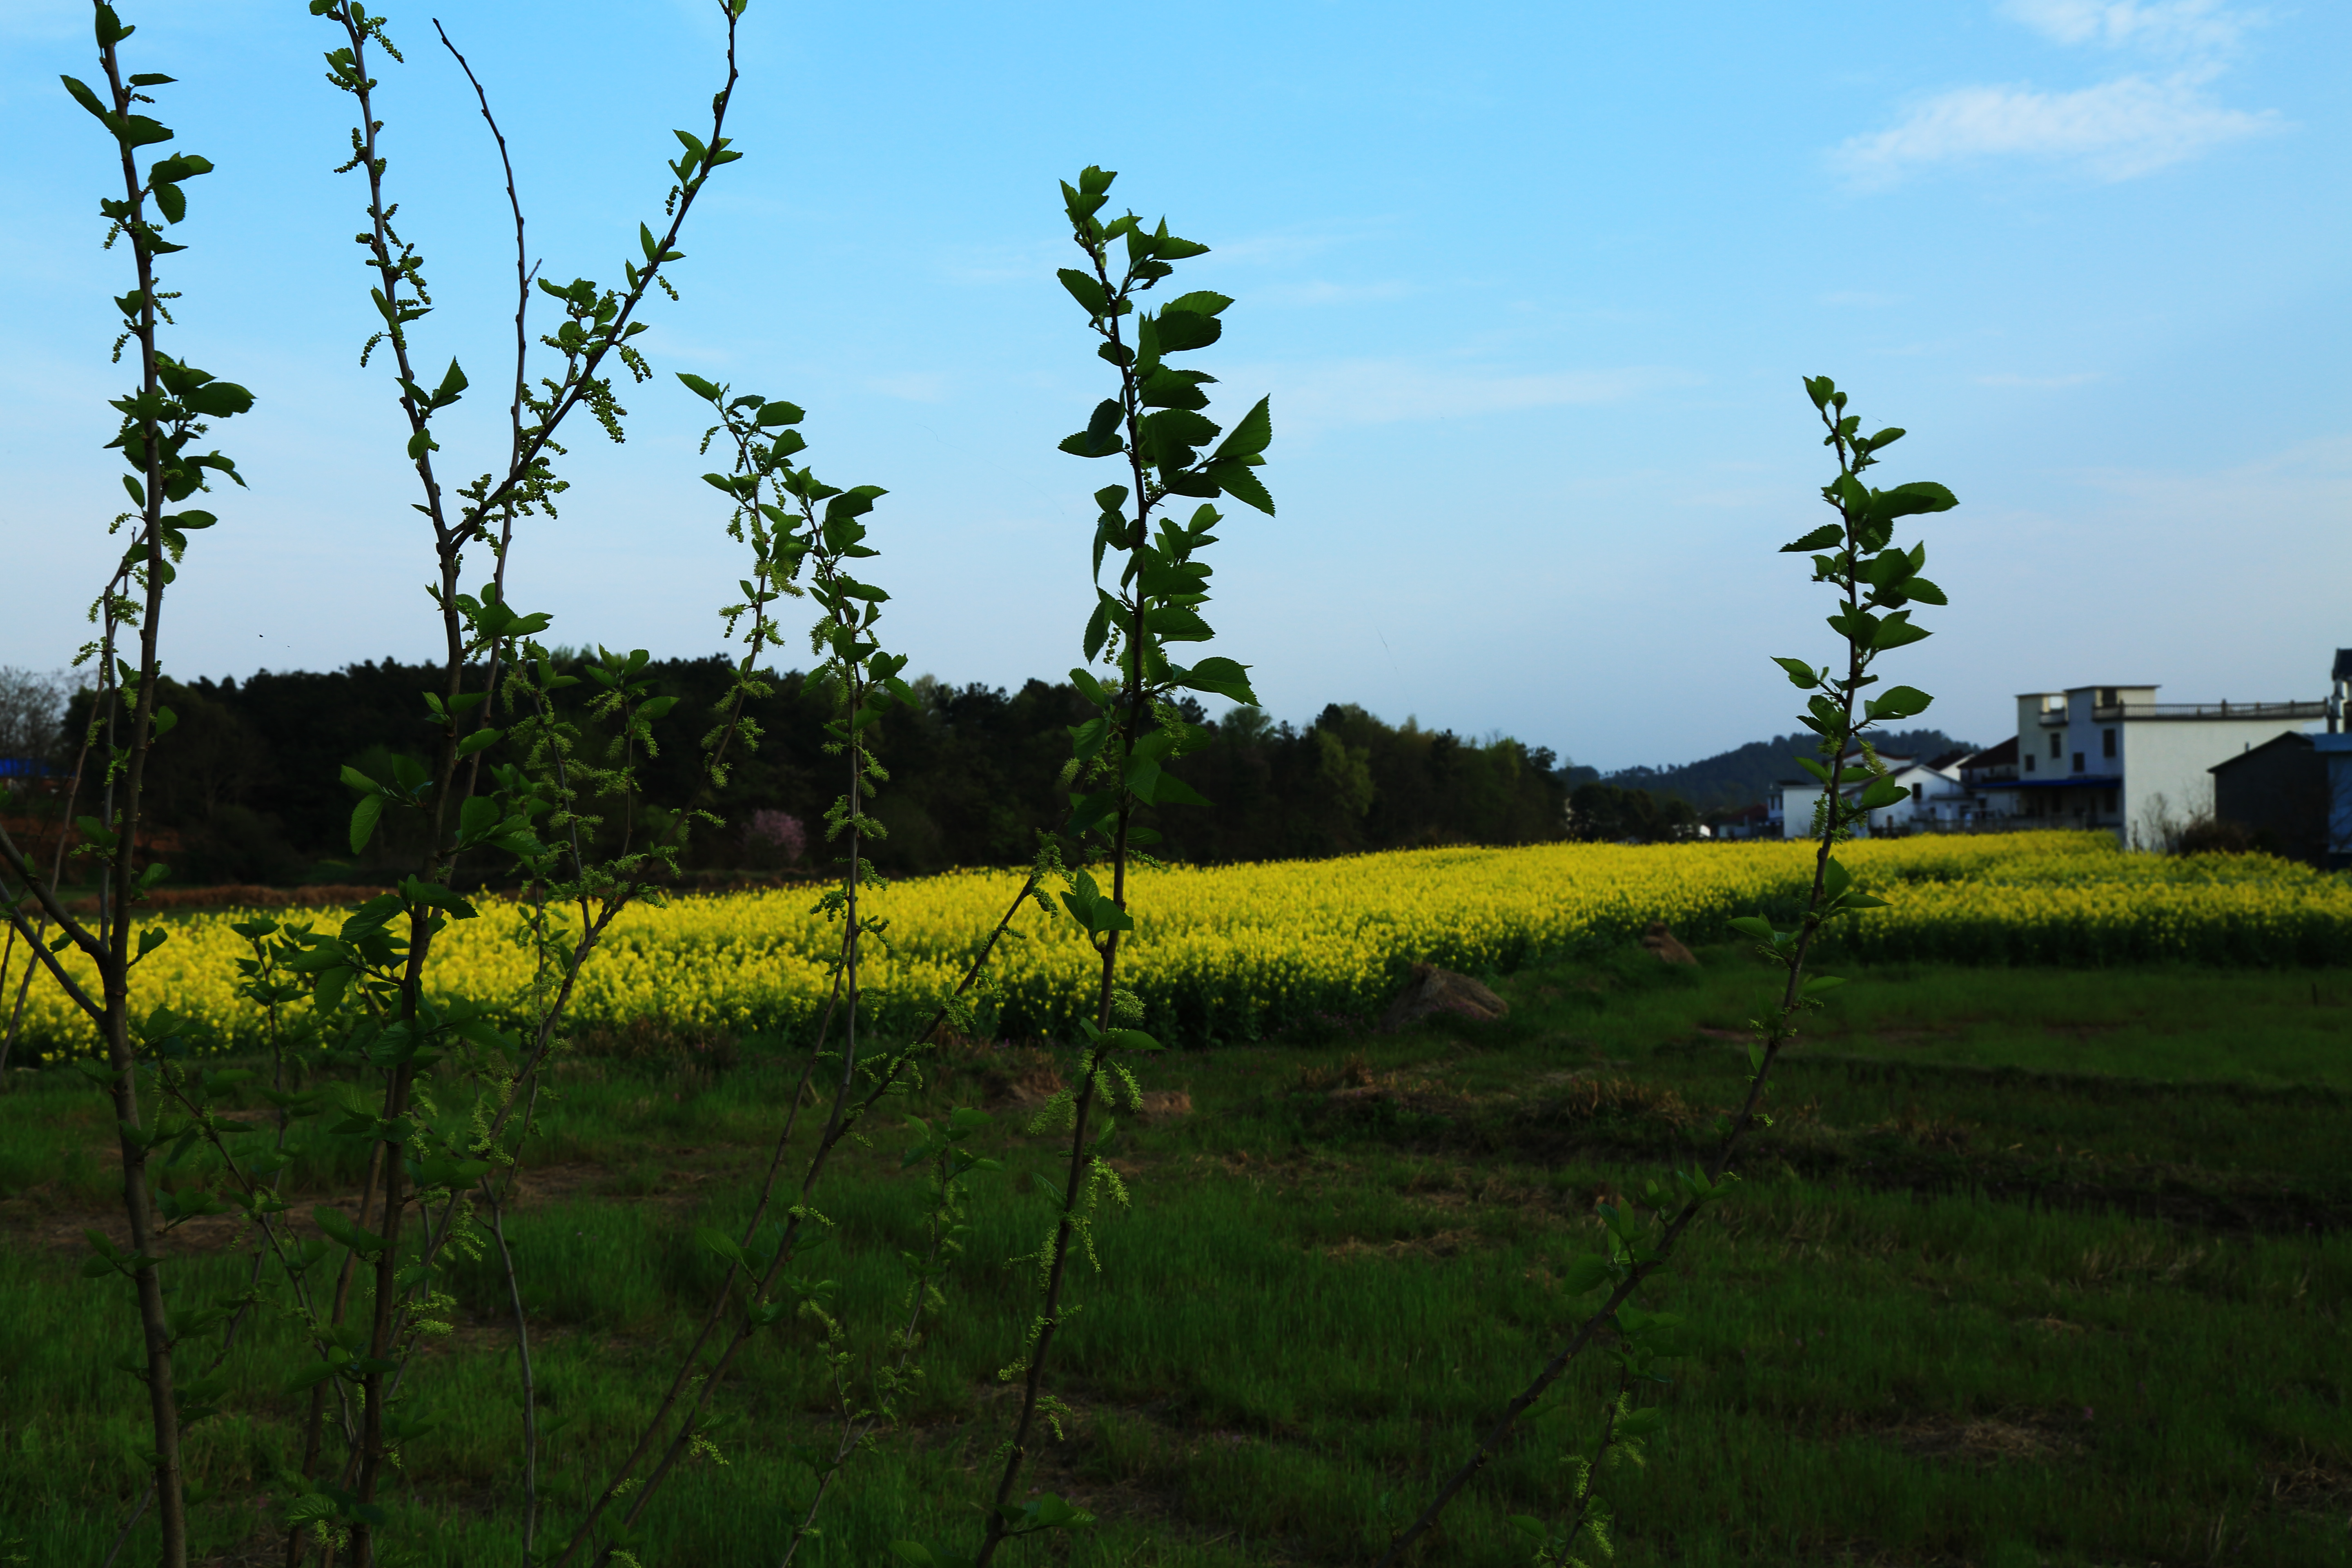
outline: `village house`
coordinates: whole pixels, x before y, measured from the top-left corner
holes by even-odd
[[[2319,832],[2352,864],[2352,735],[2343,734],[2345,707],[2352,699],[2352,649],[2337,653],[2335,694],[2326,700],[2262,702],[2159,703],[2157,685],[2092,686],[2018,695],[2016,733],[1980,752],[1929,758],[1881,758],[1909,798],[1869,814],[1871,834],[2014,828],[2103,828],[2128,847],[2166,848],[2187,825],[2217,816],[2216,782],[2223,765],[2295,735],[2307,744],[2290,743],[2243,768],[2232,791],[2249,802],[2284,779],[2331,779]],[[1808,779],[1779,782],[1767,796],[1768,836],[1801,837],[1809,834],[1822,785]],[[1864,783],[1857,755],[1845,763],[1857,773],[1852,799]],[[2300,735],[2325,721],[2327,735]],[[2277,801],[2262,809],[2290,809]]]

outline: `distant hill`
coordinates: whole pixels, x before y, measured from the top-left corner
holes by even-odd
[[[1737,809],[1763,800],[1771,783],[1799,775],[1794,756],[1811,753],[1817,738],[1804,732],[1748,744],[1684,765],[1664,767],[1638,766],[1602,774],[1607,783],[1685,800],[1699,810]],[[1885,755],[1931,757],[1951,751],[1978,749],[1937,730],[1918,729],[1888,733],[1874,744]]]

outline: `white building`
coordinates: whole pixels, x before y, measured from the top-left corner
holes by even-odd
[[[2018,695],[2016,735],[1981,752],[1925,759],[1882,756],[1881,760],[1911,798],[1871,811],[1866,830],[1874,834],[1990,828],[2105,828],[2128,847],[2166,848],[2183,826],[2215,813],[2213,768],[2285,735],[2326,727],[2327,735],[2318,746],[2342,821],[2330,825],[2327,853],[2352,864],[2352,648],[2336,652],[2331,698],[2278,702],[2161,703],[2155,685],[2108,685]],[[1809,778],[1776,783],[1768,794],[1763,837],[1809,837],[1823,785]],[[1857,753],[1845,759],[1857,795],[1868,778]],[[2241,786],[2257,798],[2265,764],[2246,773]]]
[[[1878,759],[1893,780],[1906,791],[1906,798],[1869,812],[1865,831],[1872,834],[1896,834],[1928,826],[1959,825],[1970,799],[1958,771],[1970,753],[1954,751],[1930,760],[1883,755]],[[1818,780],[1776,782],[1768,794],[1765,837],[1804,837],[1811,835],[1816,808],[1825,788]],[[1842,792],[1850,802],[1859,795],[1872,776],[1858,750],[1846,755],[1841,775]]]
[[[1982,779],[1969,791],[1986,815],[2017,817],[2016,826],[2107,828],[2127,847],[2160,848],[2179,827],[2214,809],[2210,768],[2227,758],[2328,717],[2326,700],[2251,703],[2171,704],[2157,702],[2154,685],[2087,687],[2019,695],[2015,776]]]

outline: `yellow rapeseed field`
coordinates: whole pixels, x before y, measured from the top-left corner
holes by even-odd
[[[1412,962],[1505,973],[1546,954],[1612,947],[1661,920],[1688,941],[1719,940],[1733,915],[1792,913],[1811,874],[1809,845],[1757,843],[1432,849],[1324,861],[1139,871],[1130,884],[1137,930],[1121,971],[1168,1041],[1246,1040],[1314,1015],[1375,1013]],[[1847,959],[2087,964],[2168,961],[2226,963],[2330,963],[2352,961],[2352,884],[2263,856],[2168,858],[2123,853],[2102,833],[1861,841],[1840,851],[1861,880],[1893,902],[1839,929],[1830,947]],[[584,973],[572,1016],[583,1026],[644,1017],[739,1030],[791,1030],[822,1007],[837,929],[810,912],[812,892],[797,889],[682,899],[625,911]],[[954,984],[1021,884],[1012,872],[979,870],[904,881],[872,895],[870,908],[888,921],[887,948],[866,969],[871,1007],[883,1024],[929,1010]],[[1076,927],[1029,904],[993,963],[986,1016],[1005,1035],[1058,1034],[1086,1005],[1097,963]],[[172,939],[133,972],[142,1007],[164,1003],[239,1041],[256,1037],[259,1022],[235,994],[237,912],[169,916]],[[516,907],[488,900],[479,919],[455,923],[436,946],[433,986],[500,1008],[524,994],[530,960]],[[91,1035],[56,985],[42,976],[32,985],[25,1044],[49,1052],[89,1044]],[[301,911],[329,928],[340,911]]]

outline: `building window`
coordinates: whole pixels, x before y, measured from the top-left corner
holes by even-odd
[[[1924,784],[1915,784],[1911,787],[1911,795],[1915,804],[1924,801]]]
[[[2053,732],[2049,738],[2050,742],[2050,755],[2055,760],[2063,755],[2062,750],[2063,739],[2061,735]]]
[[[2103,757],[2110,759],[2116,757],[2116,732],[2112,727],[2102,731]]]
[[[2036,759],[2034,755],[2029,752],[2023,758],[2024,770],[2030,773],[2035,771],[2036,765]]]
[[[2085,769],[2085,760],[2084,753],[2077,752],[2073,754],[2073,771],[2077,773],[2084,773]]]
[[[2116,814],[2118,807],[2117,792],[2111,790],[2105,793],[2105,810],[2111,816]]]

